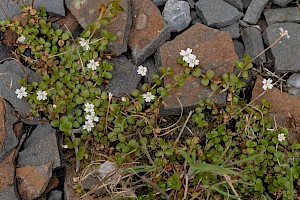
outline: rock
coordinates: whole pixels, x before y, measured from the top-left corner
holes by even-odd
[[[63,200],[63,192],[59,190],[54,190],[52,191],[51,191],[49,195],[48,200]]]
[[[243,6],[243,8],[248,8],[248,7],[250,4],[252,0],[242,0]]]
[[[64,1],[65,0],[50,0],[52,1],[46,0],[35,0],[34,3],[34,8],[40,9],[40,6],[44,6],[47,12],[54,14],[61,15],[61,16],[65,16]]]
[[[0,20],[10,19],[17,15],[21,13],[20,5],[22,4],[19,5],[15,3],[10,0],[2,0],[0,6],[1,4],[0,15]]]
[[[165,5],[163,12],[162,11],[163,17],[166,22],[170,27],[170,31],[173,32],[179,32],[186,28],[189,24],[191,22],[190,9],[189,3],[185,1],[172,0],[168,0]]]
[[[113,93],[114,96],[119,97],[123,95],[124,94],[131,95],[132,90],[136,88],[137,88],[138,85],[141,79],[141,77],[137,72],[137,67],[124,56],[119,56],[119,57],[111,59],[110,61],[114,64],[114,69],[112,72],[112,79],[110,79],[108,86],[108,91]]]
[[[244,17],[243,20],[244,21],[250,24],[255,24],[257,23],[264,8],[267,4],[270,1],[268,0],[252,0],[249,6],[248,7]]]
[[[67,29],[66,27],[68,27],[68,28],[72,34],[75,30],[80,28],[80,24],[77,22],[75,18],[69,10],[66,11],[66,16],[63,18],[59,19],[59,20],[52,23],[52,28],[57,29],[59,28],[63,30],[64,31],[68,30]],[[54,26],[56,27],[53,27]]]
[[[253,27],[249,27],[244,29],[241,31],[242,38],[245,46],[245,53],[249,55],[250,55],[251,59],[255,57],[264,50],[264,45],[261,33],[260,32],[257,28]],[[254,60],[253,62],[257,64],[261,62],[266,62],[266,60],[265,53],[262,53],[259,57]]]
[[[238,58],[235,52],[231,37],[229,33],[210,28],[201,24],[196,24],[181,34],[177,36],[174,40],[167,42],[160,47],[156,57],[156,63],[160,66],[171,66],[176,75],[178,73],[183,73],[183,67],[179,64],[177,62],[180,50],[191,48],[193,49],[193,54],[196,55],[200,62],[201,69],[206,70],[210,69],[214,70],[217,76],[218,76],[226,72],[231,72],[234,65],[234,61]],[[160,111],[165,115],[180,114],[180,105],[176,98],[177,96],[185,109],[193,108],[198,105],[198,100],[201,98],[206,98],[211,94],[211,90],[201,85],[199,79],[192,76],[190,76],[185,82],[183,87],[172,89],[169,96],[164,100],[165,104],[164,108]],[[222,95],[216,95],[215,98],[218,98],[218,102],[226,103],[226,93]],[[173,84],[174,82],[173,78],[167,77],[164,82],[165,84],[169,83]]]
[[[148,71],[146,76],[147,82],[153,82],[153,80],[151,76],[152,73],[160,74],[159,69],[158,71],[158,67],[156,67],[155,62],[155,60],[152,57],[148,58],[144,63],[143,61],[142,66],[147,67],[147,69]]]
[[[2,60],[8,58],[13,57],[12,50],[13,52],[13,48],[10,46],[2,44],[0,44],[0,60]]]
[[[288,91],[289,94],[297,96],[300,96],[300,74],[296,73],[293,74],[288,78],[287,83],[289,86],[290,87]]]
[[[204,0],[199,0],[195,5],[197,13],[201,20],[207,25],[211,27],[221,28],[232,24],[238,21],[243,15],[243,13],[239,12],[238,9],[222,0],[208,0],[210,1]]]
[[[195,5],[195,1],[193,0],[187,0],[187,1],[192,9],[194,9]]]
[[[290,22],[299,23],[300,21],[300,15],[299,8],[297,7],[290,7],[288,8],[270,9],[265,9],[264,11],[264,15],[266,19],[268,25],[270,25],[276,23]]]
[[[16,174],[18,185],[18,190],[22,200],[31,200],[36,198],[40,196],[44,191],[45,190],[52,175],[52,162],[49,162],[42,165],[34,166],[27,165],[16,169]]]
[[[291,0],[272,0],[272,4],[273,3],[279,6],[284,7],[289,3],[293,1]]]
[[[238,10],[243,11],[243,5],[242,0],[223,0],[226,2],[236,7]]]
[[[15,155],[15,150],[11,151],[9,155],[8,155],[1,161],[0,162],[0,199],[3,200],[19,200],[18,192],[17,191],[14,185],[15,185],[15,180],[14,176],[15,172],[15,167],[14,163]]]
[[[275,59],[275,68],[276,72],[281,73],[288,72],[293,71],[291,72],[296,72],[300,71],[299,61],[300,51],[300,37],[299,39],[300,31],[300,25],[295,23],[277,23],[271,25],[267,27],[264,33],[264,41],[268,46],[273,43],[279,38],[280,34],[279,28],[283,28],[283,29],[288,31],[290,39],[283,37],[280,42],[271,47],[271,51]]]
[[[239,58],[239,59],[243,58],[243,56],[245,53],[244,45],[240,42],[237,40],[233,40],[234,47],[237,54]]]
[[[168,0],[152,0],[152,1],[156,6],[160,6],[164,5],[167,1]]]
[[[14,131],[13,126],[15,122],[19,119],[15,116],[15,114],[12,108],[9,104],[5,102],[5,100],[0,97],[0,161],[18,145],[18,139],[15,132]]]
[[[149,0],[131,0],[132,8],[133,21],[130,35],[128,45],[130,47],[132,60],[134,64],[139,65],[144,61],[152,54],[153,54],[160,45],[170,38],[170,33],[169,28],[163,19],[157,7]]]
[[[131,13],[131,9],[130,0],[120,0],[120,4],[124,10],[124,11],[117,14],[117,15],[105,29],[106,29],[112,33],[117,37],[117,41],[110,41],[108,45],[108,50],[117,56],[127,51],[127,44],[129,37],[132,20]],[[72,0],[66,0],[65,2],[67,7],[71,12],[83,28],[87,28],[87,23],[98,19],[99,14],[98,10],[101,4],[107,5],[111,0],[106,0],[100,1],[96,0],[82,1],[81,2]],[[100,33],[96,32],[95,37],[100,37]]]
[[[8,60],[10,61],[6,61],[2,64],[0,64],[0,74],[2,74],[1,78],[0,79],[0,96],[1,96],[5,99],[11,103],[14,108],[18,113],[18,114],[22,119],[26,118],[28,113],[29,113],[30,107],[29,103],[28,103],[23,99],[18,99],[16,94],[15,93],[16,89],[22,88],[21,87],[17,82],[25,76],[27,77],[29,84],[33,82],[33,81],[37,81],[41,80],[41,76],[36,74],[36,73],[26,67],[25,68],[22,64],[15,60]]]
[[[49,123],[42,123],[44,124],[39,124],[26,141],[24,142],[23,149],[19,154],[17,162],[18,167],[23,167],[27,165],[36,166],[42,165],[51,162],[53,163],[52,167],[53,169],[61,167],[60,155],[58,150],[56,134],[56,130],[51,127]]]
[[[233,24],[219,29],[222,31],[229,32],[231,34],[231,38],[234,39],[239,38],[240,36],[239,27],[239,23],[237,22]]]
[[[239,25],[243,27],[249,27],[250,25],[245,22],[241,20],[239,20]]]

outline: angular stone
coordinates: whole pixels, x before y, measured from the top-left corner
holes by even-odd
[[[240,36],[239,27],[239,23],[237,22],[233,24],[219,29],[222,31],[227,32],[229,32],[231,34],[231,38],[234,39],[239,38]]]
[[[108,45],[108,50],[117,56],[127,51],[127,43],[129,38],[131,23],[132,23],[131,10],[130,0],[120,0],[120,4],[124,10],[124,11],[117,14],[117,15],[105,29],[109,31],[117,37],[117,41],[110,41]],[[97,0],[84,0],[80,2],[76,0],[77,1],[71,0],[66,0],[65,2],[68,8],[83,28],[87,28],[87,23],[96,20],[99,16],[98,10],[102,4],[107,5],[111,0],[105,0],[101,1]],[[95,37],[100,37],[100,33],[96,32]]]
[[[160,6],[164,5],[167,1],[168,0],[152,0],[152,1],[156,6]]]
[[[288,8],[270,9],[265,9],[264,11],[264,15],[266,19],[268,25],[274,24],[275,23],[292,22],[296,23],[300,23],[300,15],[299,8],[297,7],[290,7]]]
[[[46,0],[35,0],[34,3],[34,8],[40,8],[40,6],[44,6],[46,10],[46,11],[51,13],[60,15],[65,16],[64,1],[65,0],[50,0],[52,1]]]
[[[18,163],[18,167],[22,167],[28,165],[42,165],[50,162],[54,163],[52,164],[53,169],[61,167],[60,155],[58,150],[56,134],[56,130],[51,127],[49,123],[42,123],[44,124],[39,124],[29,137],[25,142],[23,146],[23,150],[19,154],[17,162]]]
[[[119,56],[119,57],[111,59],[110,62],[114,64],[114,69],[112,72],[112,79],[109,80],[108,88],[107,88],[109,92],[112,92],[114,96],[119,97],[125,94],[126,95],[131,95],[132,90],[136,88],[137,88],[138,84],[140,83],[141,77],[137,72],[137,67],[124,56]]]
[[[22,200],[31,200],[36,198],[40,196],[44,191],[45,190],[52,175],[52,162],[50,162],[42,165],[36,166],[32,166],[28,165],[16,169],[16,174],[18,185],[18,190]]]
[[[142,66],[147,67],[147,74],[146,76],[147,82],[153,82],[153,80],[151,76],[152,73],[160,74],[160,73],[157,66],[155,64],[155,60],[151,57],[149,58],[144,62],[143,61]]]
[[[63,200],[63,192],[59,190],[54,190],[50,192],[48,200]]]
[[[264,33],[264,41],[268,46],[273,43],[279,38],[280,34],[279,28],[283,28],[283,29],[288,31],[290,39],[283,37],[280,42],[271,47],[271,51],[275,59],[275,68],[276,72],[280,73],[289,72],[299,72],[300,70],[299,62],[300,52],[300,37],[299,39],[300,31],[300,25],[295,23],[277,23],[271,25],[267,27]]]
[[[15,167],[14,163],[15,155],[15,150],[13,151],[11,151],[9,155],[8,155],[1,161],[0,162],[0,199],[3,200],[19,200],[18,192],[17,191],[14,185],[15,185],[15,180],[14,176],[15,172]]]
[[[164,43],[159,49],[156,64],[163,66],[171,66],[175,74],[183,73],[183,67],[179,64],[177,62],[180,50],[191,48],[193,49],[193,54],[196,55],[200,62],[201,69],[206,70],[210,69],[214,70],[217,76],[219,76],[226,72],[227,73],[232,71],[234,65],[234,61],[238,58],[235,52],[231,37],[229,33],[210,28],[201,24],[196,24],[178,36],[174,40]],[[165,106],[162,111],[163,114],[180,114],[180,105],[176,98],[177,96],[185,109],[188,109],[197,106],[199,99],[208,97],[211,93],[211,90],[201,85],[199,79],[192,76],[189,76],[182,87],[171,90],[169,96],[164,100]],[[217,95],[214,97],[219,98],[218,102],[226,103],[226,95]],[[165,84],[169,83],[173,84],[174,82],[173,78],[169,78],[167,77],[164,82]]]
[[[1,44],[0,45],[0,60],[2,60],[8,58],[13,57],[13,56],[12,52],[13,48],[7,45]]]
[[[10,105],[3,99],[0,96],[0,161],[2,160],[4,156],[12,151],[18,144],[18,139],[13,129],[13,125],[18,119],[15,115],[14,111]]]
[[[257,23],[264,8],[267,4],[270,1],[268,0],[252,0],[249,6],[248,7],[244,17],[243,20],[244,21],[250,24],[255,24]]]
[[[67,28],[65,27],[69,27],[68,28],[72,33],[77,29],[81,27],[79,23],[77,22],[75,18],[69,10],[66,11],[66,16],[52,23],[52,28],[57,29],[59,28],[63,30],[63,31],[67,31]]]
[[[173,32],[179,32],[186,28],[189,24],[191,22],[190,9],[189,3],[185,1],[172,0],[168,0],[165,5],[163,12],[162,12],[164,20],[165,20],[170,27],[170,31]]]
[[[289,94],[297,96],[300,96],[300,75],[299,73],[295,73],[293,74],[288,78],[287,83],[289,87],[288,92]]]
[[[144,61],[152,54],[154,53],[159,46],[169,39],[170,35],[169,28],[163,19],[157,7],[149,0],[131,0],[133,20],[128,45],[130,47],[132,60],[134,64],[139,65]]]
[[[37,81],[41,80],[41,76],[24,66],[22,64],[15,60],[9,60],[11,61],[6,61],[2,64],[0,64],[0,74],[3,74],[0,79],[0,96],[1,96],[12,104],[12,105],[22,119],[26,118],[28,113],[29,113],[30,107],[29,103],[27,102],[23,99],[18,99],[16,94],[15,93],[16,89],[18,89],[21,87],[17,82],[25,76],[27,77],[29,83],[32,83],[33,81]]]
[[[264,45],[261,33],[260,32],[257,28],[253,27],[249,27],[244,29],[241,31],[242,38],[245,46],[245,53],[249,55],[250,55],[251,59],[255,57],[264,50]],[[262,53],[259,57],[254,60],[254,63],[258,64],[258,63],[262,62],[266,62],[266,60],[265,53]]]
[[[208,0],[210,1],[204,0],[199,0],[195,5],[197,13],[201,20],[207,25],[211,27],[221,28],[232,24],[238,21],[243,15],[243,13],[239,12],[238,9],[222,0]]]
[[[242,0],[223,0],[226,2],[236,7],[238,10],[243,11],[243,5]]]
[[[272,4],[273,3],[279,6],[284,7],[289,3],[293,1],[291,0],[272,0]]]
[[[243,8],[248,8],[248,7],[250,4],[252,0],[242,0],[243,6]]]
[[[240,60],[242,58],[245,53],[245,49],[243,44],[237,40],[233,40],[235,50]]]
[[[195,1],[193,0],[187,0],[187,1],[189,4],[192,10],[193,8],[194,10],[195,5]]]

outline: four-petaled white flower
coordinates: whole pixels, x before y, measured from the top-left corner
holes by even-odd
[[[113,95],[110,91],[108,95],[109,95],[109,100],[111,100],[113,96]]]
[[[85,107],[84,111],[88,113],[91,112],[89,113],[94,113],[94,106],[91,102],[91,104],[89,103],[85,103]]]
[[[92,70],[96,70],[99,65],[99,63],[97,60],[96,63],[94,59],[91,59],[87,65],[87,68],[91,68]]]
[[[283,133],[279,133],[281,134],[278,134],[278,141],[281,142],[285,140],[286,138],[284,134]]]
[[[273,85],[272,83],[272,79],[269,78],[268,80],[265,79],[264,78],[262,82],[263,84],[262,88],[265,90],[270,89],[272,89]]]
[[[147,71],[147,67],[143,67],[141,64],[138,68],[137,73],[142,76],[146,76]]]
[[[126,97],[122,97],[121,100],[124,102],[126,102]]]
[[[145,100],[147,102],[151,102],[151,99],[152,101],[155,97],[154,94],[153,96],[151,92],[148,92],[142,95],[142,96]]]
[[[95,117],[95,113],[91,113],[90,115],[86,115],[85,118],[87,121],[91,121],[94,122],[92,121],[98,122],[99,120],[99,119],[96,115]]]
[[[24,42],[26,38],[22,35],[19,37],[18,38],[16,42],[21,44],[24,43]]]
[[[197,65],[199,65],[199,61],[200,60],[196,59],[196,56],[192,54],[190,54],[187,60],[187,62],[189,65],[189,67],[193,68]]]
[[[53,104],[53,108],[57,108],[57,105],[55,104]]]
[[[280,27],[279,29],[280,31],[280,36],[285,36],[288,40],[290,37],[287,30],[284,30],[284,29]]]
[[[40,100],[46,100],[47,98],[47,92],[45,91],[38,91],[37,94],[37,99]]]
[[[22,99],[24,97],[26,97],[28,93],[26,92],[26,88],[24,87],[19,88],[21,89],[16,89],[15,93],[17,94],[17,98]]]
[[[89,40],[85,40],[84,38],[80,38],[79,44],[87,50],[89,50],[90,46],[89,48]]]
[[[85,120],[85,125],[83,125],[83,129],[87,130],[89,133],[94,126],[93,122],[91,120],[87,120],[86,122]]]
[[[188,48],[186,50],[182,50],[180,51],[180,55],[183,56],[183,60],[187,62],[190,55],[191,55],[192,51],[192,49]]]

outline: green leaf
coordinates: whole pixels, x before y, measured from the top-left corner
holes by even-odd
[[[82,97],[77,97],[75,101],[77,102],[75,103],[79,105],[84,103],[84,98]]]
[[[201,79],[201,84],[205,86],[208,86],[209,84],[209,79],[205,77]]]
[[[84,158],[86,151],[85,147],[81,146],[78,150],[77,155],[76,153],[76,157],[78,160],[82,160]]]
[[[72,140],[73,144],[75,147],[79,146],[79,145],[81,141],[81,139],[80,138],[76,138]]]
[[[206,77],[209,79],[213,78],[215,74],[213,70],[207,70],[206,73]]]

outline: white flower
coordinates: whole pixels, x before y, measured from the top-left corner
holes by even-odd
[[[145,100],[147,102],[151,102],[151,99],[152,101],[155,97],[154,94],[153,96],[151,92],[147,92],[147,93],[142,95],[142,96]]]
[[[24,43],[24,42],[26,38],[22,35],[19,37],[18,38],[16,42],[21,44]]]
[[[126,97],[122,97],[121,100],[121,101],[126,102]]]
[[[109,95],[109,100],[111,100],[113,96],[113,95],[110,91],[108,95]]]
[[[53,104],[53,108],[57,108],[57,105],[55,104]]]
[[[141,64],[138,68],[137,73],[141,75],[142,76],[146,76],[147,71],[147,67],[143,67]]]
[[[92,70],[96,70],[99,65],[99,63],[97,60],[95,63],[94,59],[91,59],[89,62],[89,64],[87,64],[87,68],[91,68]]]
[[[286,138],[284,134],[283,133],[279,133],[281,134],[278,134],[278,141],[281,142],[285,140]]]
[[[87,120],[86,122],[85,120],[85,125],[83,125],[83,129],[87,130],[89,133],[94,126],[93,122],[91,120]]]
[[[47,98],[47,92],[45,91],[38,91],[37,94],[37,99],[40,100],[46,100]]]
[[[89,114],[91,115],[86,115],[85,118],[87,121],[91,121],[94,122],[92,121],[98,122],[99,120],[100,119],[96,116],[95,115],[94,111],[93,113]]]
[[[24,87],[19,88],[21,89],[16,89],[15,93],[17,94],[17,98],[22,99],[24,97],[26,97],[28,93],[26,92],[26,88]]]
[[[85,40],[84,38],[80,38],[79,44],[83,47],[85,47],[86,50],[89,50],[90,46],[89,48],[89,40]]]
[[[88,113],[91,112],[89,113],[94,113],[94,106],[91,102],[91,104],[89,103],[85,103],[85,107],[84,111]]]
[[[263,87],[261,87],[265,90],[270,89],[272,89],[273,85],[272,83],[272,79],[269,78],[268,80],[264,79],[263,78],[262,84],[263,82]]]
[[[284,29],[280,27],[279,29],[280,31],[280,36],[286,36],[287,39],[291,38],[290,37],[287,30],[284,30]]]
[[[187,59],[186,61],[189,65],[189,67],[193,68],[197,65],[199,65],[199,61],[200,60],[196,59],[196,56],[192,54],[190,54]]]
[[[191,53],[192,53],[192,49],[188,48],[186,50],[182,50],[180,51],[180,55],[183,56],[183,60],[187,62],[187,60]]]

